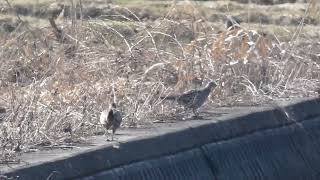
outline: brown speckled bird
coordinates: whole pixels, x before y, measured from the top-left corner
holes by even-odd
[[[193,112],[195,116],[199,116],[198,115],[197,109],[201,107],[204,104],[211,92],[217,85],[214,81],[212,81],[208,83],[207,86],[199,90],[194,90],[188,91],[179,95],[171,95],[164,97],[159,97],[162,99],[167,100],[171,100],[175,101],[179,104],[183,106],[187,109],[192,109]]]
[[[112,139],[113,141],[113,137],[116,131],[120,126],[122,121],[122,117],[120,111],[117,110],[116,105],[115,103],[112,103],[111,107],[109,109],[102,112],[101,113],[100,118],[100,122],[106,129],[107,132],[111,127],[112,131]]]

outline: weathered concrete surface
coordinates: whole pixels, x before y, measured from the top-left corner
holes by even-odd
[[[156,180],[174,180],[178,179],[185,180],[200,180],[231,179],[229,180],[241,179],[245,180],[252,179],[311,179],[318,180],[320,177],[320,156],[319,152],[320,148],[319,134],[320,122],[320,118],[303,122],[300,124],[295,124],[278,128],[261,131],[244,136],[223,141],[213,143],[188,151],[151,160],[147,160],[123,166],[102,172],[83,178],[84,180],[103,179],[113,180],[132,179],[147,180],[151,179]]]
[[[236,115],[229,115],[213,119],[219,123],[208,121],[190,121],[176,124],[169,127],[159,128],[147,137],[142,137],[120,142],[116,147],[108,145],[90,148],[84,152],[72,153],[65,157],[61,157],[52,161],[44,162],[23,167],[18,167],[12,170],[5,170],[6,176],[18,176],[22,179],[45,179],[53,173],[51,179],[167,179],[300,179],[304,177],[308,179],[320,179],[320,104],[318,99],[310,99],[303,102],[296,103],[280,108],[269,107],[254,113],[243,112]]]
[[[231,139],[230,140],[213,143],[204,146],[205,154],[210,158],[210,164],[217,179],[236,179],[240,180],[255,179],[320,179],[320,138],[319,134],[320,126],[320,117],[305,121],[299,124],[294,124],[278,128],[261,131],[244,136]]]
[[[99,179],[118,180],[125,179],[154,180],[159,180],[157,179],[165,180],[170,179],[193,180],[201,180],[208,179],[213,180],[215,179],[214,175],[207,164],[206,160],[202,153],[199,149],[195,149],[184,152],[178,153],[174,155],[164,156],[164,157],[151,160],[148,160],[135,163],[99,173],[84,178],[82,179],[89,180]]]

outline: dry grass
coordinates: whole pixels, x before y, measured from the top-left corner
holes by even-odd
[[[158,96],[170,93],[175,93],[193,88],[197,88],[210,79],[218,80],[219,84],[208,103],[216,106],[225,105],[250,104],[262,103],[275,99],[284,98],[305,97],[315,95],[314,91],[319,85],[320,74],[319,55],[320,44],[314,39],[305,39],[300,43],[300,36],[303,32],[304,26],[297,26],[288,42],[280,41],[276,34],[260,32],[244,28],[218,32],[202,15],[198,8],[191,3],[180,8],[173,7],[164,17],[153,22],[143,22],[129,10],[130,17],[122,16],[127,20],[116,22],[103,18],[81,20],[61,18],[55,21],[62,30],[62,38],[57,39],[51,26],[40,28],[27,23],[21,22],[16,30],[8,34],[0,34],[0,55],[2,62],[0,66],[0,105],[6,107],[7,112],[1,122],[0,137],[0,144],[2,148],[2,159],[10,159],[16,152],[27,151],[44,146],[55,146],[72,142],[81,142],[82,138],[101,132],[101,127],[98,123],[98,115],[114,99],[124,114],[124,127],[141,126],[160,118],[170,118],[175,115],[175,109],[169,104],[162,103]],[[69,125],[72,129],[72,136],[64,131]]]

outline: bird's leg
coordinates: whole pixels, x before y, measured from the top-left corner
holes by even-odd
[[[102,128],[103,126],[103,132],[102,136],[105,137],[106,137],[107,130],[106,129],[103,124]]]
[[[196,109],[194,108],[192,108],[192,110],[195,116],[198,116],[198,113]]]
[[[190,108],[183,106],[182,113],[182,114],[189,113],[187,112],[191,109]]]
[[[199,119],[203,119],[202,115],[201,117],[197,109],[195,108],[193,108],[193,112],[195,116],[193,117]]]
[[[71,130],[70,132],[70,136],[71,142],[73,139],[73,134]]]
[[[199,117],[199,113],[196,108],[192,108],[193,112],[196,118],[197,117],[198,118]]]
[[[107,133],[108,131],[104,124],[102,126],[104,131],[103,136],[107,137]]]
[[[112,134],[112,141],[115,139],[113,138],[115,134],[115,131],[117,130],[113,129]]]
[[[110,141],[109,137],[110,133],[109,134],[108,130],[106,130],[107,134],[106,132],[107,141]]]
[[[182,108],[178,107],[176,108],[175,109],[175,114],[180,114],[181,113],[181,109]]]

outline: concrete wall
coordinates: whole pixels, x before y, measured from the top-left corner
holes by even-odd
[[[288,105],[282,108],[276,108],[253,113],[239,117],[232,117],[218,123],[212,123],[186,128],[182,130],[144,139],[139,139],[122,144],[117,148],[107,146],[76,155],[71,157],[16,170],[7,173],[8,176],[19,176],[23,179],[45,179],[54,171],[61,172],[52,177],[52,179],[76,179],[147,180],[151,179],[158,180],[189,180],[240,179],[320,179],[320,99],[314,99]]]

